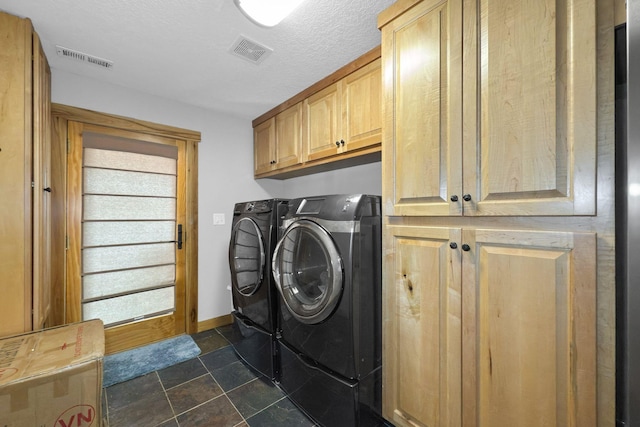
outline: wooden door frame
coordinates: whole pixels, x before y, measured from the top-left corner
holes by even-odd
[[[66,158],[68,121],[71,121],[164,137],[184,140],[186,144],[186,214],[187,220],[185,226],[186,238],[184,243],[187,255],[185,269],[185,333],[190,334],[198,332],[198,192],[198,144],[202,138],[200,132],[109,114],[53,103],[52,108],[53,125],[52,146],[57,159]],[[51,307],[56,314],[55,324],[69,323],[66,307],[66,267],[54,272],[52,294],[55,307]],[[57,199],[53,204],[56,228],[65,227],[67,212],[66,191],[57,193]],[[67,188],[66,176],[67,172],[66,159],[62,167],[55,171],[55,178],[63,183],[60,188]],[[66,241],[64,248],[54,248],[66,253]],[[65,266],[68,261],[65,255]]]

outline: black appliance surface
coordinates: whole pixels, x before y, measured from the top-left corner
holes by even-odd
[[[323,425],[338,425],[333,417],[343,420],[352,419],[356,421],[350,425],[376,425],[362,417],[364,413],[374,413],[379,420],[380,409],[380,382],[369,382],[381,368],[381,224],[380,196],[357,195],[332,195],[295,199],[290,201],[280,227],[280,237],[273,256],[273,273],[279,293],[279,340],[283,358],[280,382],[281,388],[305,411]],[[333,395],[327,391],[327,383],[335,386],[335,396],[342,396],[344,405],[333,408],[338,414],[321,411],[323,404],[309,405],[315,399],[319,402]]]
[[[273,283],[271,271],[271,258],[275,247],[279,222],[278,210],[286,204],[286,200],[275,199],[235,203],[229,247],[229,261],[232,283],[232,294],[234,310],[234,333],[232,343],[236,352],[253,367],[271,379],[277,379],[277,356],[274,343],[277,321],[277,293]]]
[[[374,427],[387,425],[380,415],[381,401],[381,390],[382,372],[381,367],[377,368],[358,380],[350,380],[332,374],[323,369],[319,368],[315,362],[290,347],[280,340],[281,365],[285,376],[281,380],[280,385],[294,403],[311,418],[328,427],[348,427],[361,426]]]

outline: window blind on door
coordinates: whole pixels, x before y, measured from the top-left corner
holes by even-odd
[[[82,307],[83,319],[101,318],[108,327],[175,311],[175,287],[176,267],[175,244],[177,188],[177,147],[85,132],[83,136],[82,270]]]

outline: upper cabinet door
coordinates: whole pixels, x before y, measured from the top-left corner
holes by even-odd
[[[381,61],[378,59],[345,77],[342,81],[342,140],[346,141],[345,147],[341,147],[342,151],[359,149],[380,144],[381,140],[382,127],[381,94],[382,90],[381,81]]]
[[[275,118],[272,118],[254,127],[254,174],[257,175],[271,171],[274,167],[276,161],[275,148]]]
[[[463,202],[464,215],[594,215],[596,208],[596,33],[594,0],[464,0],[464,37],[463,172],[463,188],[472,200]]]
[[[596,40],[594,0],[448,0],[407,0],[381,14],[384,112],[383,189],[386,213],[394,216],[471,215],[594,215],[596,208]]]
[[[355,150],[367,148],[380,144],[382,123],[381,114],[381,81],[380,60],[376,59],[346,76],[338,81],[310,96],[304,102],[304,144],[307,161],[314,161]]]
[[[306,160],[311,161],[337,154],[341,147],[340,143],[341,109],[339,85],[335,83],[304,100],[304,111],[306,122],[304,137],[304,144],[306,156]]]
[[[276,155],[275,168],[279,169],[302,163],[302,104],[298,103],[275,116],[276,139],[275,148]]]
[[[461,199],[461,140],[462,86],[461,82],[462,24],[461,0],[438,1],[430,0],[418,4],[382,26],[383,136],[383,188],[384,210],[387,215],[461,215],[462,204],[449,201],[453,194]]]

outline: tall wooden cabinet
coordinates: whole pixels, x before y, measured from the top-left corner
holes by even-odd
[[[44,327],[50,310],[51,202],[51,150],[50,70],[38,37],[28,19],[23,19],[0,12],[0,103],[2,112],[0,119],[0,224],[2,239],[0,246],[0,268],[2,272],[2,297],[0,301],[0,337]]]
[[[595,8],[593,0],[576,0],[556,4],[553,0],[536,2],[484,0],[479,2],[458,0],[399,1],[396,6],[419,3],[384,25],[382,52],[387,78],[397,86],[387,103],[396,116],[387,113],[385,125],[396,137],[385,177],[385,212],[395,215],[588,215],[595,214],[596,114],[595,77]],[[417,176],[405,173],[406,169],[416,171]]]
[[[604,342],[613,344],[613,234],[612,135],[596,132],[611,125],[611,69],[602,59],[613,47],[596,36],[612,29],[613,4],[607,0],[530,1],[520,0],[399,0],[377,17],[382,34],[384,259],[383,264],[383,413],[395,426],[482,426],[610,426],[614,395],[613,379],[609,370],[614,351],[601,348]],[[610,4],[611,14],[596,14]]]

